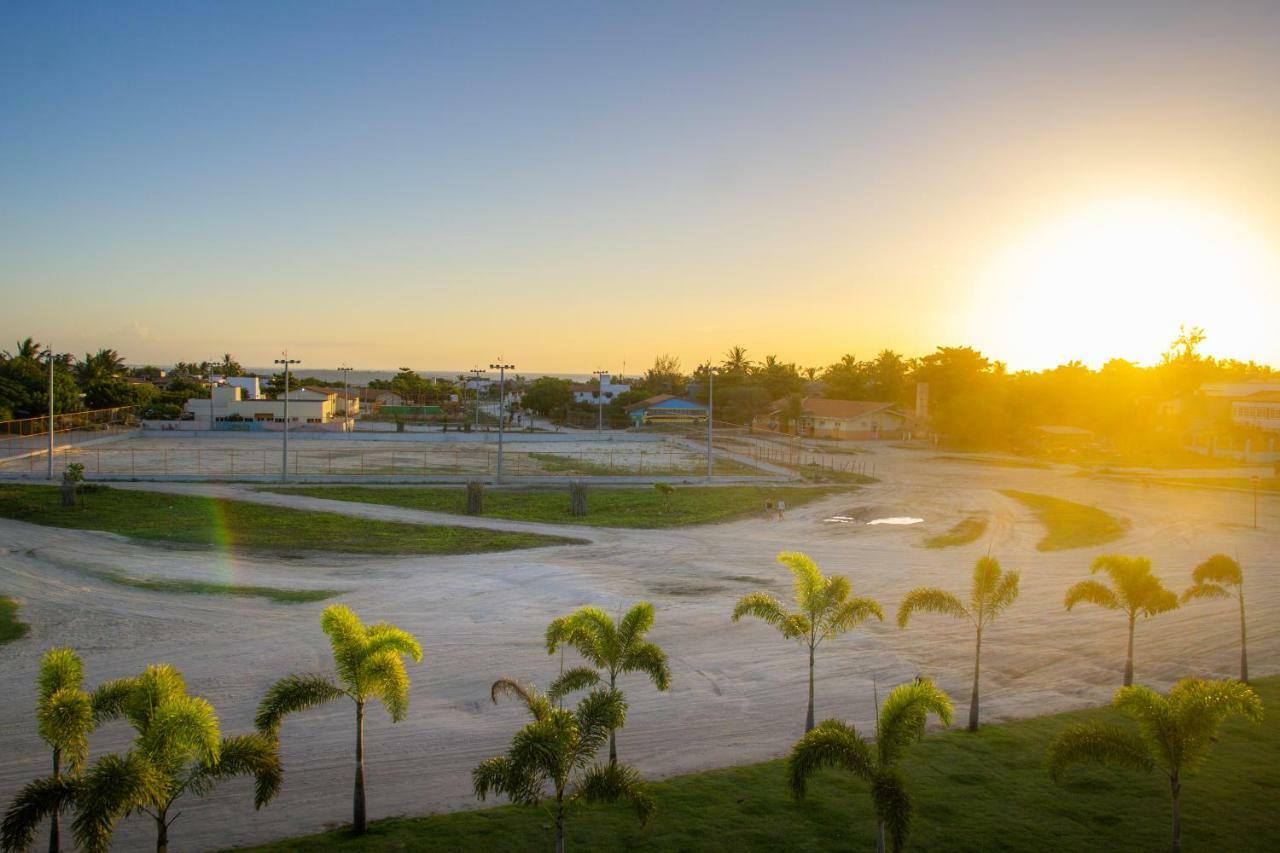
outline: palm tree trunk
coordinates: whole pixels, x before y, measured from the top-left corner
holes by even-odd
[[[981,628],[978,627],[975,656],[975,665],[971,700],[969,712],[968,729],[971,733],[977,731],[979,726],[979,682],[981,647],[982,635]]]
[[[362,834],[367,830],[364,776],[364,702],[357,701],[356,706],[356,764],[353,801],[353,829],[355,833]]]
[[[157,828],[156,849],[156,853],[167,853],[168,847],[168,823],[165,809],[161,810],[156,813],[155,819]]]
[[[878,832],[877,837],[877,853],[886,853],[886,833],[884,821],[877,821],[877,828]]]
[[[617,765],[616,730],[611,729],[609,735],[609,761],[611,765]],[[616,674],[611,672],[610,677],[610,686],[611,690],[616,690]]]
[[[1130,614],[1128,628],[1128,644],[1126,662],[1123,682],[1124,686],[1131,686],[1133,681],[1133,652],[1134,644],[1135,614]]]
[[[56,808],[51,816],[49,843],[49,853],[59,853],[60,849],[60,822],[58,810]],[[56,779],[60,778],[60,749],[56,748],[53,751],[53,778]]]
[[[1180,804],[1180,782],[1175,774],[1171,779],[1172,815],[1172,849],[1173,853],[1180,853],[1181,849]]]
[[[564,806],[562,796],[558,795],[557,800],[556,823],[556,853],[564,853],[565,847],[564,820]]]
[[[809,649],[809,669],[808,692],[808,704],[805,728],[806,733],[813,729],[815,724],[815,705],[814,701],[815,691],[814,683],[815,673],[815,646],[811,643]]]
[[[1242,585],[1239,591],[1239,601],[1241,632],[1241,670],[1240,681],[1245,682],[1249,681],[1246,642],[1246,626],[1243,590]]]

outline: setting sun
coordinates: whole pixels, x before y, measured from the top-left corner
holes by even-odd
[[[1215,352],[1238,357],[1264,336],[1265,310],[1280,275],[1280,263],[1245,223],[1214,209],[1183,201],[1119,197],[1088,204],[1055,221],[1033,225],[979,272],[976,297],[970,310],[972,326],[1017,368],[1051,366],[1062,352],[1074,351],[1079,359],[1095,367],[1113,355],[1149,364],[1158,357],[1180,325],[1200,325],[1212,331]]]

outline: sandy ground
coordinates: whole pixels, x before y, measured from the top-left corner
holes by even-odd
[[[323,604],[279,605],[253,599],[164,594],[113,586],[83,574],[83,567],[117,567],[138,573],[349,590],[341,599],[369,621],[389,620],[417,634],[427,653],[414,669],[409,719],[395,725],[376,707],[367,722],[368,806],[372,817],[477,807],[468,774],[481,759],[501,751],[524,718],[518,706],[489,704],[488,685],[504,674],[545,684],[559,665],[540,645],[547,621],[588,602],[615,610],[644,597],[659,608],[652,636],[672,657],[673,687],[662,695],[638,678],[625,679],[631,719],[619,738],[620,755],[652,778],[780,756],[801,732],[805,707],[805,652],[761,623],[728,619],[737,596],[761,588],[788,595],[788,575],[773,559],[780,549],[804,549],[828,572],[849,575],[856,593],[880,599],[888,619],[822,646],[818,661],[818,714],[871,725],[873,680],[885,690],[920,673],[932,675],[954,696],[962,720],[971,680],[972,632],[961,622],[923,615],[904,633],[892,623],[898,600],[910,587],[929,583],[965,593],[973,561],[987,550],[1023,574],[1021,599],[984,637],[983,719],[992,721],[1104,703],[1121,680],[1125,635],[1123,615],[1086,606],[1065,614],[1061,596],[1102,550],[1148,555],[1169,584],[1182,589],[1194,564],[1216,550],[1238,554],[1247,571],[1251,669],[1257,675],[1280,672],[1280,586],[1274,558],[1280,538],[1280,498],[1260,498],[1260,530],[1251,530],[1252,498],[1248,494],[1097,481],[1054,470],[999,468],[931,460],[930,455],[879,446],[872,451],[882,483],[791,512],[784,522],[754,520],[667,532],[558,528],[593,544],[501,554],[441,558],[318,556],[290,559],[140,546],[107,534],[56,530],[0,520],[0,589],[20,597],[31,636],[0,648],[0,800],[7,802],[22,783],[48,769],[32,716],[33,680],[41,650],[58,643],[74,645],[85,658],[90,685],[164,660],[183,670],[191,690],[215,703],[227,733],[248,730],[258,698],[273,680],[292,671],[329,671],[327,643],[316,622]],[[187,799],[172,835],[175,850],[209,849],[321,830],[349,819],[354,714],[349,702],[293,716],[284,727],[285,790],[269,808],[254,813],[247,781],[230,782],[204,800]],[[1137,680],[1163,689],[1183,675],[1226,676],[1236,672],[1239,636],[1232,602],[1202,602],[1138,625]],[[1131,520],[1129,535],[1105,548],[1037,553],[1042,528],[1025,508],[994,491],[1019,488],[1091,503]],[[988,538],[961,548],[928,551],[919,542],[974,510],[987,510],[993,522]],[[255,493],[256,500],[396,519],[471,521],[399,509]],[[822,519],[836,515],[923,517],[925,523],[908,527],[829,524]],[[150,821],[133,817],[118,832],[120,849],[142,849],[152,842]],[[116,723],[93,735],[94,753],[126,746],[129,730]],[[153,483],[145,487],[242,493],[244,487]],[[546,527],[485,520],[483,526],[526,530]]]

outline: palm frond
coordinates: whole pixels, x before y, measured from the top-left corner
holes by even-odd
[[[972,578],[972,599],[975,610],[979,602],[984,602],[997,584],[1001,576],[1001,569],[998,559],[988,556],[982,556],[975,563]]]
[[[7,851],[25,851],[30,847],[37,827],[53,815],[67,811],[75,801],[77,790],[75,781],[69,777],[63,776],[58,778],[50,777],[33,780],[23,787],[15,797],[6,811],[0,829],[0,849]]]
[[[820,723],[802,737],[793,747],[787,761],[787,773],[788,787],[794,797],[802,798],[806,795],[808,779],[816,772],[825,767],[840,767],[863,779],[870,780],[875,770],[870,749],[854,728],[836,719],[829,719]]]
[[[571,645],[589,662],[599,668],[607,668],[619,657],[621,649],[618,632],[612,618],[601,608],[586,605],[569,615],[568,620],[566,641]]]
[[[908,592],[900,604],[897,615],[897,623],[900,629],[906,627],[912,614],[918,611],[936,613],[961,618],[969,618],[969,613],[957,596],[940,588],[918,587]]]
[[[74,772],[86,758],[88,749],[88,734],[94,726],[93,708],[89,695],[77,686],[68,686],[60,688],[40,701],[37,710],[37,722],[39,735],[45,742],[63,753]]]
[[[874,809],[877,817],[885,826],[890,842],[889,846],[893,853],[900,853],[904,850],[909,833],[910,823],[913,812],[913,806],[902,777],[895,768],[880,767],[873,775],[871,782],[871,792]]]
[[[1076,583],[1069,588],[1064,599],[1064,606],[1069,612],[1077,603],[1084,602],[1091,603],[1109,609],[1121,609],[1121,604],[1114,591],[1097,581],[1085,580]]]
[[[396,626],[385,623],[378,623],[368,629],[368,639],[361,652],[362,659],[368,659],[386,652],[391,652],[411,658],[415,663],[420,663],[423,656],[421,647],[417,639],[410,633]]]
[[[821,593],[825,584],[825,580],[814,561],[802,552],[782,552],[777,555],[777,561],[786,566],[792,572],[795,598],[801,610],[808,612],[814,612],[813,598]]]
[[[544,719],[549,715],[552,709],[550,699],[531,685],[523,685],[514,679],[503,677],[494,682],[491,687],[491,701],[496,704],[500,698],[514,698],[524,704],[532,717],[536,720]]]
[[[601,688],[590,692],[579,702],[574,712],[577,725],[580,744],[579,752],[584,755],[593,755],[606,741],[610,732],[623,727],[625,723],[628,706],[622,694],[617,690]]]
[[[95,723],[99,725],[104,722],[124,717],[127,704],[135,684],[135,678],[121,678],[108,681],[98,686],[90,694]]]
[[[380,699],[394,722],[399,722],[408,711],[410,681],[402,658],[399,652],[385,649],[376,655],[365,660],[362,667],[361,685],[366,695]]]
[[[1255,723],[1261,723],[1264,714],[1262,701],[1247,684],[1234,680],[1213,681],[1188,678],[1178,682],[1170,691],[1168,704],[1173,722],[1165,739],[1176,742],[1178,750],[1174,757],[1183,771],[1191,771],[1202,762],[1217,739],[1220,726],[1230,717],[1241,716]]]
[[[1197,584],[1212,582],[1212,583],[1239,586],[1243,584],[1243,572],[1238,562],[1230,556],[1219,553],[1212,556],[1195,567],[1192,574],[1193,582]]]
[[[1180,599],[1183,604],[1195,599],[1208,598],[1231,598],[1231,593],[1224,587],[1212,582],[1197,582],[1182,593]]]
[[[217,781],[242,776],[253,776],[255,780],[255,809],[260,809],[272,800],[280,789],[283,779],[283,769],[278,750],[278,742],[272,737],[258,733],[227,737],[222,740],[217,763],[203,763],[192,777],[190,786],[193,792],[203,794],[211,790]]]
[[[621,672],[641,672],[647,675],[659,691],[665,691],[669,688],[671,674],[667,655],[660,647],[651,642],[632,643],[621,664]]]
[[[874,615],[881,623],[884,617],[883,610],[878,602],[871,598],[857,597],[844,601],[826,613],[822,626],[822,637],[831,638],[862,623]]]
[[[624,616],[619,624],[617,633],[620,648],[625,650],[635,643],[640,641],[651,628],[654,622],[655,614],[654,606],[650,602],[641,601],[632,606]]]
[[[547,690],[547,698],[556,703],[569,694],[601,683],[601,678],[599,672],[589,667],[576,667],[567,670],[550,684]]]
[[[81,690],[83,683],[83,663],[75,651],[67,647],[56,647],[47,650],[41,657],[37,677],[37,690],[38,702],[45,702],[56,692],[66,689]]]
[[[1004,573],[994,588],[990,593],[984,608],[983,619],[984,624],[989,622],[1015,602],[1019,594],[1020,574],[1017,570]]]
[[[255,726],[259,732],[273,735],[277,732],[284,717],[289,714],[309,709],[345,696],[345,692],[328,677],[316,674],[293,674],[281,679],[270,687],[260,703],[255,716]]]
[[[124,755],[108,754],[99,758],[79,781],[76,799],[76,817],[73,823],[73,833],[79,846],[87,853],[105,853],[110,848],[111,838],[116,822],[131,810],[163,798],[166,793],[167,780],[163,773],[137,752],[131,751]]]
[[[139,675],[132,679],[130,688],[124,699],[123,711],[124,715],[135,729],[142,731],[149,727],[152,714],[170,702],[186,696],[186,688],[185,681],[178,670],[167,664],[150,665]]]
[[[928,678],[919,678],[914,681],[894,687],[880,708],[877,738],[877,749],[881,766],[891,766],[898,760],[909,745],[923,736],[928,715],[933,713],[946,727],[951,724],[953,716],[953,706],[947,694]]]
[[[157,764],[166,765],[185,762],[193,758],[209,763],[217,763],[221,739],[218,720],[212,705],[202,698],[184,695],[170,698],[151,712],[148,725],[142,729],[136,742],[140,750]]]
[[[490,793],[506,795],[514,803],[529,805],[537,805],[542,796],[539,778],[526,768],[517,767],[507,756],[497,756],[484,761],[472,771],[473,788],[477,797],[483,801]]]
[[[1092,724],[1078,724],[1069,727],[1052,739],[1046,750],[1046,759],[1051,777],[1056,781],[1060,781],[1066,770],[1075,765],[1085,763],[1108,763],[1135,770],[1150,771],[1155,765],[1140,736],[1131,730],[1112,725]]]
[[[1178,609],[1179,603],[1177,594],[1161,585],[1158,579],[1152,577],[1150,584],[1146,585],[1140,609],[1145,616],[1149,617]]]
[[[346,648],[360,645],[367,637],[367,630],[357,615],[348,606],[341,604],[329,605],[322,613],[320,621],[322,630],[329,638],[336,653],[339,648]]]
[[[654,810],[655,805],[646,783],[635,768],[619,763],[607,763],[588,768],[581,776],[575,787],[572,797],[590,803],[612,803],[625,799],[631,803],[642,825],[646,824]]]
[[[736,603],[732,616],[732,621],[737,622],[744,616],[749,615],[759,619],[771,625],[780,626],[788,615],[779,600],[770,594],[763,592],[755,592],[744,596]]]

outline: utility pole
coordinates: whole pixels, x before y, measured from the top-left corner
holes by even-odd
[[[284,364],[284,425],[281,482],[287,481],[289,413],[290,366],[301,362],[296,359],[288,359],[286,350],[284,359],[275,359],[274,364]]]
[[[708,482],[712,482],[713,472],[713,409],[714,375],[715,369],[709,360],[708,365],[708,395],[707,418],[707,476]]]
[[[597,368],[596,375],[598,385],[597,390],[598,412],[598,423],[597,428],[598,432],[602,432],[603,428],[603,410],[604,392],[603,390],[605,382],[604,377],[605,373]]]
[[[344,425],[344,431],[346,431],[346,427],[351,418],[350,408],[349,385],[349,375],[353,368],[344,365],[337,368],[338,371],[343,374],[343,403]]]
[[[480,422],[480,388],[479,381],[484,375],[484,371],[478,368],[474,368],[469,371],[473,378],[475,399],[474,404],[474,412],[475,428],[478,433]]]
[[[500,484],[502,479],[503,459],[503,446],[505,415],[505,369],[515,369],[515,364],[508,364],[501,362],[490,365],[490,369],[498,369],[500,373],[500,402],[498,418],[499,430],[498,434],[499,444],[495,483]]]
[[[209,430],[212,434],[215,428],[214,401],[214,389],[215,385],[213,377],[212,368],[213,363],[211,360],[208,375],[210,394],[210,423]]]
[[[53,471],[54,462],[55,442],[54,418],[55,414],[54,381],[54,354],[50,344],[46,351],[49,369],[48,405],[48,444],[47,459],[48,478],[51,482],[54,478]]]

